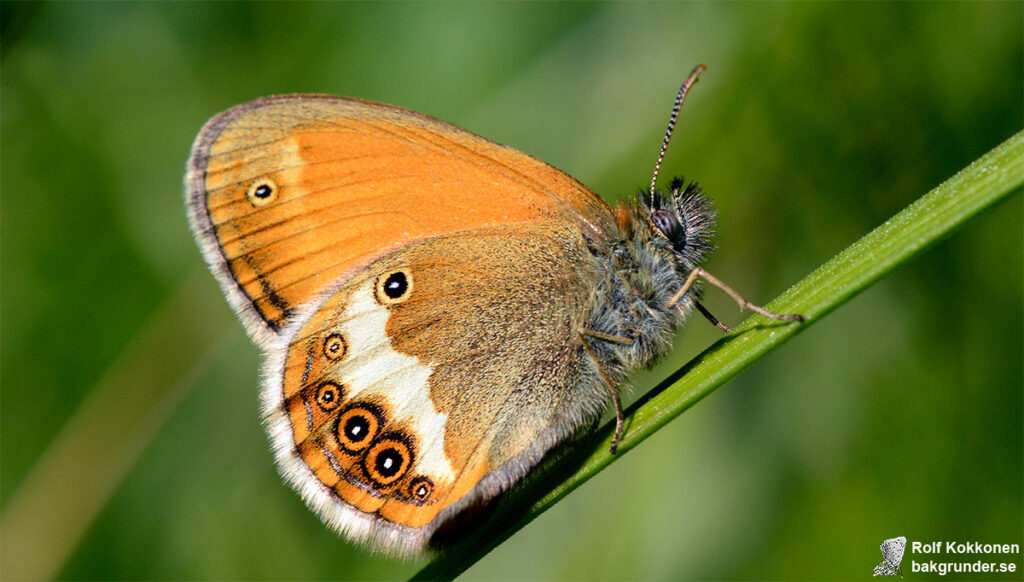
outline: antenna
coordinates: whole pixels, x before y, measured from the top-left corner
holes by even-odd
[[[676,97],[666,132],[656,164],[653,173],[650,188],[651,206],[653,209],[654,199],[655,185],[666,150],[673,133],[675,126],[681,107],[686,95],[691,87],[696,83],[701,73],[706,70],[706,65],[700,64],[695,67],[683,82]]]

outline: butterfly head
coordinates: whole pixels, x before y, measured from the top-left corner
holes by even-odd
[[[702,262],[713,249],[712,238],[716,222],[716,213],[710,202],[696,182],[686,183],[682,177],[677,177],[672,180],[668,194],[656,189],[653,196],[642,195],[648,215],[649,223],[654,233],[667,241],[684,271],[689,271]]]

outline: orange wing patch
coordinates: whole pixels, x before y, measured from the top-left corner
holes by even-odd
[[[188,184],[191,220],[207,259],[253,338],[265,345],[301,306],[339,277],[389,251],[420,239],[474,228],[536,220],[547,214],[567,217],[589,235],[600,238],[615,228],[609,206],[579,182],[541,161],[422,114],[382,104],[324,96],[284,96],[258,100],[230,110],[211,120],[198,136],[189,165]]]

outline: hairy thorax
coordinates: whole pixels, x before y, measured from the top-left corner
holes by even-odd
[[[699,266],[711,249],[710,237],[715,215],[696,187],[683,189],[681,181],[677,181],[667,199],[663,201],[659,193],[651,200],[639,199],[621,204],[616,208],[618,235],[591,248],[595,273],[594,297],[585,328],[593,332],[589,346],[602,369],[617,383],[633,370],[651,364],[670,349],[673,332],[682,324],[693,309],[699,296],[699,287],[695,285],[681,297],[676,296],[695,267]],[[677,220],[680,231],[673,240],[666,236],[651,218],[664,206],[670,208]]]

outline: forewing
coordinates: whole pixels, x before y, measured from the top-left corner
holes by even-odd
[[[210,120],[197,137],[190,157],[186,185],[191,224],[204,255],[253,339],[266,346],[304,303],[353,268],[416,240],[474,228],[529,221],[556,215],[599,237],[611,228],[611,215],[607,205],[583,185],[543,162],[422,114],[382,104],[327,96],[295,95],[260,99],[234,108]]]

